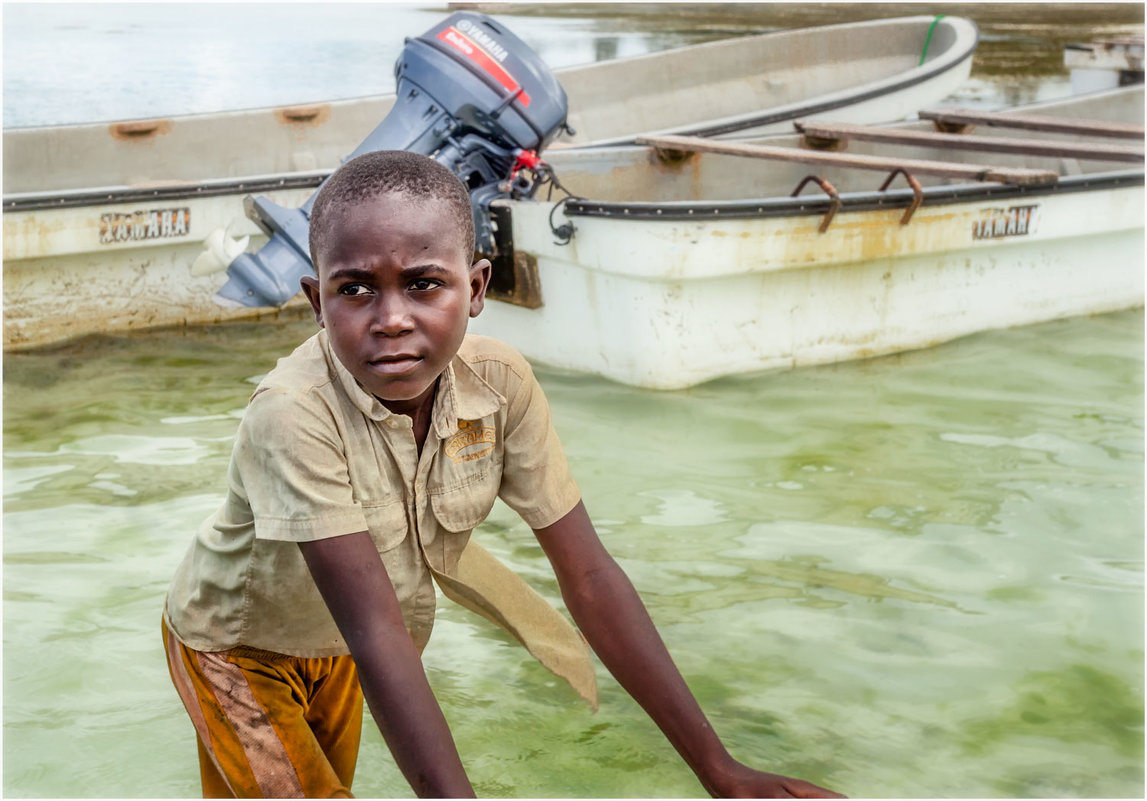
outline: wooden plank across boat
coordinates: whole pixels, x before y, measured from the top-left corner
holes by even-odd
[[[996,112],[954,109],[921,110],[918,115],[922,119],[933,120],[942,131],[954,127],[966,130],[968,126],[976,125],[1085,136],[1112,137],[1139,140],[1143,140],[1145,128],[1142,124],[1072,119],[1060,119],[1053,117],[1027,114],[1017,115]]]
[[[710,141],[697,137],[667,136],[644,136],[637,139],[637,143],[686,154],[702,152],[794,162],[823,167],[830,166],[888,172],[897,171],[968,180],[993,181],[1010,184],[1028,184],[1054,182],[1059,174],[1054,171],[960,163],[945,161],[929,161],[888,156],[857,155],[819,152],[790,147],[781,147],[752,143]],[[877,138],[856,137],[878,142]]]
[[[942,147],[947,149],[1060,157],[1080,158],[1132,163],[1141,163],[1144,159],[1144,150],[1141,144],[1137,146],[1102,143],[1076,143],[1029,139],[1005,140],[998,137],[902,130],[840,123],[824,123],[797,121],[795,127],[818,146],[833,145],[851,140]],[[1104,131],[1096,135],[1112,135]],[[1142,126],[1125,126],[1139,127],[1142,140]],[[1092,126],[1103,129],[1102,125]]]

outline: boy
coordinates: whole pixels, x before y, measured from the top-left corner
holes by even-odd
[[[326,182],[313,205],[309,243],[317,275],[301,280],[321,330],[268,374],[254,393],[239,429],[229,470],[229,492],[220,510],[202,525],[172,584],[165,607],[164,638],[172,677],[197,730],[204,796],[349,796],[359,742],[363,696],[402,773],[419,796],[472,797],[473,791],[419,660],[434,621],[434,578],[446,593],[513,631],[541,660],[593,699],[592,673],[576,635],[534,594],[468,538],[499,496],[523,517],[551,561],[570,614],[602,661],[659,726],[711,794],[727,796],[835,795],[807,783],[749,769],[728,756],[682,680],[632,586],[597,538],[552,427],[544,395],[523,358],[501,342],[466,335],[467,320],[481,312],[491,269],[486,259],[472,264],[473,228],[468,193],[450,171],[427,157],[405,152],[375,152],[348,161]]]

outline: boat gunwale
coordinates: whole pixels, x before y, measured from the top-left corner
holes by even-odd
[[[569,196],[558,201],[567,217],[586,217],[659,220],[691,220],[793,216],[827,211],[831,202],[827,197],[803,196],[799,197],[766,197],[704,202],[690,201],[608,201]],[[287,177],[271,176],[177,186],[133,189],[81,190],[76,192],[10,196],[3,201],[3,213],[136,203],[146,201],[179,200],[318,187],[331,172],[321,171]],[[1016,185],[969,183],[923,187],[925,205],[1003,198],[1079,192],[1144,185],[1144,169],[1119,171],[1062,177],[1058,181],[1041,184]],[[910,188],[893,190],[840,193],[841,210],[858,211],[908,207],[916,197]],[[535,201],[517,200],[510,202],[529,203]]]
[[[213,180],[154,187],[110,187],[14,194],[4,196],[2,206],[4,213],[23,211],[102,205],[126,204],[157,200],[183,200],[192,198],[267,192],[318,187],[334,170],[324,170]]]
[[[829,197],[775,197],[702,202],[684,201],[638,202],[604,201],[572,197],[558,201],[566,217],[585,217],[698,222],[715,219],[788,217],[827,212],[833,202]],[[1144,169],[1135,169],[1064,177],[1055,182],[1021,185],[969,183],[924,187],[922,208],[956,203],[1086,192],[1108,189],[1132,188],[1144,185]],[[915,194],[911,189],[840,193],[840,212],[906,208],[914,202]]]
[[[979,28],[971,18],[958,15],[915,14],[894,17],[852,21],[822,25],[803,25],[791,28],[779,28],[756,33],[737,34],[716,39],[599,61],[593,61],[550,68],[560,83],[562,76],[607,67],[623,68],[641,60],[681,56],[687,52],[696,53],[698,48],[718,49],[736,46],[744,47],[747,42],[780,35],[863,26],[872,27],[896,24],[903,25],[942,16],[941,24],[964,23],[972,26],[975,36],[972,48],[958,58],[948,61],[948,53],[908,71],[912,72],[943,63],[951,67],[974,55],[979,39]],[[178,122],[216,116],[248,115],[258,113],[273,113],[281,109],[317,105],[344,105],[393,100],[396,96],[395,89],[385,92],[373,92],[334,98],[293,101],[275,104],[246,106],[143,117],[132,117],[88,120],[65,123],[4,126],[0,133],[37,133],[50,130],[95,127],[159,120]],[[572,147],[586,147],[590,144],[579,144]],[[612,144],[616,140],[601,140]]]

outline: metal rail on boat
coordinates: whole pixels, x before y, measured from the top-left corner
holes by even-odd
[[[662,201],[658,202],[612,201],[572,198],[562,201],[561,212],[568,217],[596,217],[669,221],[784,217],[829,211],[831,201],[827,196],[778,197],[722,201]],[[1126,170],[1110,173],[1064,177],[1055,183],[1019,184],[978,183],[928,187],[924,191],[928,205],[974,201],[1001,201],[1012,199],[1144,186],[1144,170]],[[907,207],[915,201],[914,192],[909,189],[840,193],[841,211],[866,211]]]
[[[250,177],[239,179],[225,179],[152,187],[110,187],[105,189],[69,190],[41,193],[26,193],[4,196],[3,212],[49,209],[61,209],[119,203],[138,203],[152,201],[164,201],[263,193],[283,190],[313,188],[319,186],[333,171],[323,170],[280,176]]]

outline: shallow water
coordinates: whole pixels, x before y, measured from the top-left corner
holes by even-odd
[[[1135,311],[972,336],[937,348],[882,359],[724,380],[673,394],[642,391],[593,378],[539,370],[571,462],[602,537],[635,582],[691,686],[734,755],[764,768],[807,778],[857,796],[1143,796],[1144,317]],[[157,624],[166,585],[196,525],[218,502],[234,428],[256,380],[313,327],[304,320],[94,338],[56,349],[4,357],[4,794],[10,796],[186,796],[198,791],[192,730],[167,676]],[[655,728],[601,670],[602,708],[594,715],[494,627],[444,600],[425,661],[477,790],[484,796],[698,796],[702,790]],[[527,528],[500,504],[476,536],[552,599],[557,586]],[[369,721],[354,790],[362,796],[407,796],[409,791]]]
[[[733,754],[759,767],[805,777],[856,796],[1143,796],[1143,411],[1143,312],[1137,311],[973,336],[939,348],[871,361],[719,381],[676,394],[645,392],[589,377],[539,370],[584,497],[605,542],[633,578],[691,685]],[[198,785],[192,730],[167,676],[158,629],[162,595],[197,523],[217,506],[234,430],[254,382],[313,328],[303,320],[106,337],[4,358],[4,795],[19,797],[159,797],[195,795]],[[310,101],[388,91],[401,37],[426,31],[443,11],[363,5],[150,5],[6,4],[4,16],[4,126],[63,123]],[[490,796],[697,796],[701,787],[632,702],[601,672],[602,707],[595,716],[494,627],[444,600],[425,662],[479,794]],[[626,11],[597,17],[511,16],[504,21],[556,67],[757,30],[839,21],[854,14],[932,13],[918,6],[742,6],[693,4],[674,14]],[[1078,14],[993,4],[973,7],[984,34],[971,79],[949,103],[990,106],[1067,94],[1067,75],[1056,63],[1063,41],[1124,31],[1127,15]],[[527,528],[500,504],[476,536],[556,601],[557,586]],[[407,796],[408,788],[368,721],[355,790],[361,796]]]

